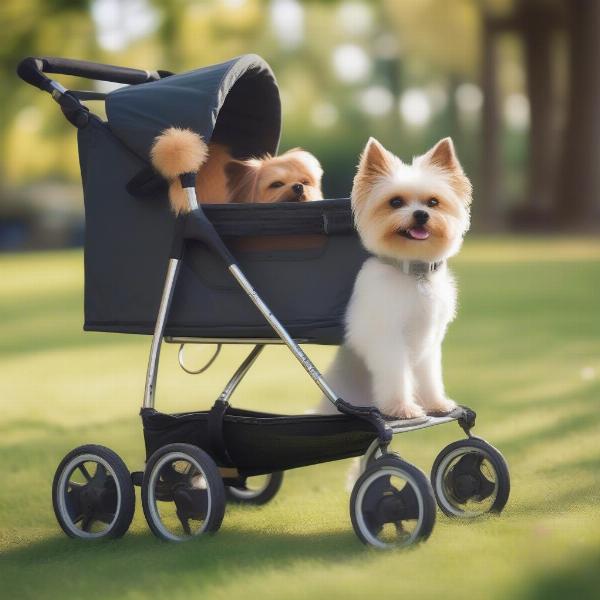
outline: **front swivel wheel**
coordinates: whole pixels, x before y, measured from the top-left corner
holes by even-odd
[[[510,490],[510,479],[508,467],[504,458],[498,450],[484,440],[474,437],[452,443],[441,451],[434,462],[431,473],[431,481],[438,504],[443,513],[451,517],[470,519],[489,513],[500,513],[508,501]]]

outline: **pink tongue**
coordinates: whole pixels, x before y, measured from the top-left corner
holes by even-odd
[[[414,238],[419,240],[423,240],[428,238],[429,237],[429,233],[426,229],[419,227],[415,228],[408,229],[408,233]]]

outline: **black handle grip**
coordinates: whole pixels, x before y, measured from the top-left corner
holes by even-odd
[[[97,63],[86,61],[52,57],[27,57],[20,62],[17,69],[17,73],[21,79],[33,86],[48,92],[52,92],[51,80],[42,73],[52,73],[84,77],[90,79],[114,82],[133,85],[161,79],[161,73]]]
[[[41,60],[33,57],[29,57],[22,60],[17,67],[17,73],[19,77],[27,83],[44,91],[52,93],[51,80],[43,75],[43,64]]]

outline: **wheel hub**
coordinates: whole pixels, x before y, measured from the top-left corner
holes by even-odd
[[[463,474],[455,478],[453,488],[453,494],[459,501],[464,502],[476,495],[478,493],[480,485],[478,479],[474,476],[470,474]]]
[[[378,530],[387,523],[397,523],[406,520],[417,519],[419,511],[417,498],[411,486],[407,484],[401,491],[391,484],[389,477],[384,477],[379,481],[375,482],[367,492],[365,496],[364,509],[373,530]]]

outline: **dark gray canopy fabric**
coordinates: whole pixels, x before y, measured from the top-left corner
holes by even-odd
[[[147,161],[154,138],[163,130],[171,126],[189,128],[202,135],[204,139],[226,144],[234,156],[243,158],[277,152],[281,128],[281,107],[277,84],[273,73],[268,64],[258,55],[248,54],[223,63],[168,77],[157,81],[120,88],[110,93],[106,100],[106,110],[110,129],[128,148]]]

